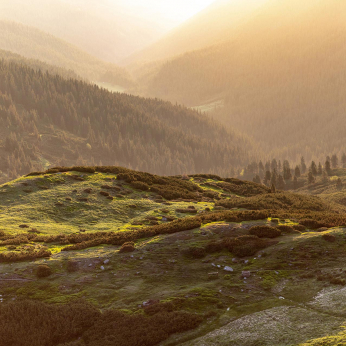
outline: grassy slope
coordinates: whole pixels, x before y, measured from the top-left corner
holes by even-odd
[[[345,191],[346,177],[346,170],[341,168],[337,169],[333,169],[329,177],[329,181],[323,182],[321,177],[317,177],[316,183],[311,185],[307,185],[297,190],[297,192],[301,194],[305,194],[317,196],[321,198],[326,201],[331,202],[337,203],[344,206],[346,205]],[[336,184],[339,177],[343,183],[343,187],[339,189]]]
[[[205,224],[200,228],[168,235],[159,235],[152,238],[140,239],[136,242],[136,251],[130,254],[119,253],[119,246],[105,245],[78,251],[60,252],[63,245],[38,243],[18,245],[16,251],[29,246],[46,247],[53,252],[52,258],[2,265],[0,271],[1,278],[0,293],[5,302],[15,298],[25,297],[52,303],[65,302],[75,297],[83,297],[102,307],[122,308],[134,312],[140,312],[142,303],[148,299],[171,300],[180,298],[183,310],[209,314],[206,321],[196,330],[170,337],[163,345],[176,345],[184,342],[188,345],[287,345],[327,335],[339,330],[345,316],[342,286],[332,285],[329,278],[334,277],[345,278],[343,269],[345,257],[345,236],[343,228],[333,228],[321,233],[312,231],[281,235],[278,243],[250,257],[236,259],[232,253],[224,251],[207,255],[203,258],[193,259],[183,255],[183,250],[189,247],[203,246],[212,240],[218,240],[223,233],[247,234],[250,225],[261,224],[278,225],[270,218],[256,221],[233,223],[223,221]],[[214,209],[214,201],[164,201],[160,204],[155,193],[135,190],[124,181],[114,180],[117,175],[109,173],[94,173],[67,172],[21,178],[0,187],[0,217],[1,229],[10,234],[27,233],[27,229],[18,228],[23,223],[45,235],[77,233],[82,228],[89,232],[103,230],[126,232],[142,226],[132,226],[133,222],[144,221],[146,216],[155,216],[163,224],[162,217],[166,215],[180,218],[188,215],[175,212],[177,208],[185,208],[192,205],[200,211],[208,207]],[[206,189],[228,194],[227,200],[252,200],[261,196],[266,202],[268,193],[256,191],[255,197],[245,197],[256,185],[235,181],[238,191],[222,190],[218,185],[221,181],[194,176],[191,180]],[[111,201],[98,194],[106,183],[132,193],[123,198],[117,197]],[[35,271],[38,263],[48,263],[55,273],[46,279],[36,279]],[[66,270],[68,260],[78,261],[78,270],[72,273]],[[323,240],[322,234],[334,234],[336,242],[330,243]],[[338,307],[323,304],[323,296],[327,302],[331,293]],[[251,270],[251,277],[245,280],[240,277],[243,270]],[[216,280],[208,280],[208,272],[220,272]],[[279,224],[294,225],[296,220],[280,219]],[[306,198],[306,205],[313,207],[315,199]],[[224,266],[232,266],[233,272],[224,272]],[[81,192],[86,188],[92,188],[93,192],[88,194]],[[79,202],[78,197],[87,197],[89,202]],[[239,186],[246,192],[244,196],[239,195]],[[82,177],[83,181],[73,179],[72,175]],[[8,246],[1,246],[0,251],[8,251]],[[320,208],[321,202],[316,198],[316,206]],[[297,334],[296,328],[303,325]],[[107,258],[110,263],[103,263]],[[66,197],[73,199],[67,202]]]

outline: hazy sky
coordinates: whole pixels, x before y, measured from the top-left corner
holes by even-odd
[[[140,11],[143,13],[143,17],[159,16],[165,18],[173,23],[178,24],[182,22],[192,16],[206,7],[210,4],[216,0],[122,0],[127,7],[133,7],[137,13]]]

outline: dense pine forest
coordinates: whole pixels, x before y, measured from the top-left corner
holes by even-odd
[[[3,180],[12,179],[20,175],[54,165],[82,164],[121,165],[160,174],[180,174],[197,172],[216,173],[230,176],[236,166],[248,163],[251,145],[239,136],[224,129],[199,113],[188,109],[155,99],[145,99],[124,94],[112,93],[98,87],[78,80],[68,79],[19,64],[2,60],[0,64],[0,104],[1,134],[0,161]]]

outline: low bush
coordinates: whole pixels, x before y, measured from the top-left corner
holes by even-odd
[[[135,182],[131,182],[131,187],[138,190],[144,191],[148,191],[149,189],[149,185],[143,182],[139,181],[133,181]]]
[[[334,235],[330,234],[325,234],[323,235],[322,236],[323,240],[328,241],[326,242],[330,242],[332,243],[336,241],[336,237]]]
[[[305,232],[306,231],[306,227],[302,225],[294,225],[292,226],[294,230],[301,232]]]
[[[183,255],[187,257],[196,259],[198,258],[202,258],[206,256],[206,250],[204,247],[200,246],[193,246],[186,248],[181,251]]]
[[[329,227],[330,225],[322,221],[320,221],[309,219],[304,219],[299,222],[299,224],[304,226],[308,228],[315,229],[321,228],[324,227]]]
[[[186,209],[176,209],[175,211],[178,213],[184,213],[197,214],[198,211],[195,209],[188,208]]]
[[[29,250],[18,252],[4,252],[0,253],[0,263],[8,262],[6,263],[15,262],[32,260],[36,259],[41,258],[51,257],[51,252],[47,250],[42,249],[37,251],[28,249]]]
[[[47,265],[39,265],[37,268],[36,272],[36,276],[39,278],[44,278],[50,276],[52,273],[52,269]]]
[[[125,243],[121,246],[121,247],[119,251],[121,253],[126,253],[135,251],[135,246],[134,242],[127,242]]]
[[[249,231],[250,234],[256,236],[260,238],[275,238],[280,236],[281,235],[281,231],[279,229],[269,226],[264,225],[262,226],[255,226],[250,228]]]
[[[158,344],[165,340],[172,334],[184,332],[195,328],[203,321],[203,317],[191,313],[180,311],[164,312],[158,312],[152,316],[148,316],[141,314],[134,314],[130,315],[117,311],[106,311],[83,336],[84,343],[89,346],[140,346],[153,346]]]
[[[224,242],[220,241],[212,241],[206,245],[205,250],[208,253],[214,253],[222,251],[225,247],[225,246]]]
[[[94,324],[101,314],[97,309],[90,304],[81,301],[77,301],[64,305],[50,305],[36,301],[19,301],[0,304],[0,345],[3,346],[56,346],[80,338],[84,332]]]
[[[239,257],[244,257],[251,256],[255,255],[258,251],[267,247],[273,245],[278,242],[272,241],[267,241],[260,238],[254,235],[246,235],[235,238],[228,238],[224,240],[224,244],[227,249],[235,255]]]

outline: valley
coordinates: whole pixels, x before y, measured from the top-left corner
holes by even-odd
[[[346,318],[346,153],[345,134],[346,49],[345,2],[338,0],[201,0],[197,2],[176,0],[0,0],[0,346],[346,346],[345,322]]]

